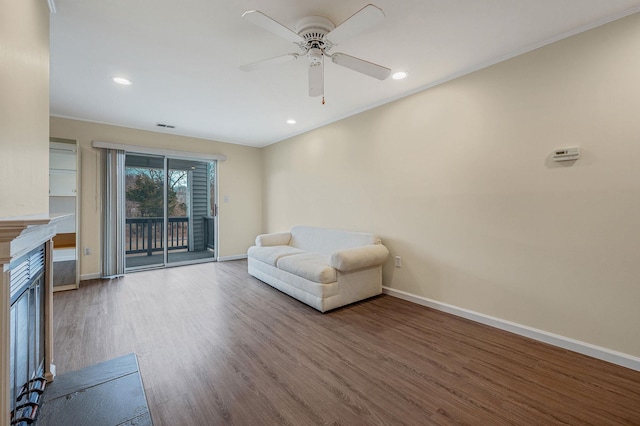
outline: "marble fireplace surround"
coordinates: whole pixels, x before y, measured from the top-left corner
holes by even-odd
[[[0,426],[8,426],[10,422],[9,368],[10,362],[9,346],[10,316],[10,277],[9,266],[10,262],[28,253],[35,248],[45,245],[45,307],[44,311],[45,327],[45,375],[48,381],[52,381],[55,375],[55,367],[52,363],[53,346],[52,311],[52,260],[53,246],[52,239],[56,232],[56,223],[63,219],[66,215],[39,215],[32,216],[0,218],[0,322]]]

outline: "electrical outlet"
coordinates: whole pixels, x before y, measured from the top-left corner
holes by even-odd
[[[87,247],[85,247],[83,251],[84,251],[84,255],[91,255],[91,248]]]
[[[395,259],[395,266],[399,268],[402,266],[401,256],[396,256]]]

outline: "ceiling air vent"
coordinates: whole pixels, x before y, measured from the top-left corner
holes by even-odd
[[[161,123],[157,123],[156,126],[159,127],[173,129],[176,127],[173,125],[172,125]]]

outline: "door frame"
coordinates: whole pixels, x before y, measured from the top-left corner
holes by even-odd
[[[75,224],[75,244],[74,248],[75,256],[75,282],[73,283],[52,286],[53,292],[78,289],[81,277],[81,237],[80,233],[81,227],[81,201],[80,197],[81,191],[81,159],[79,145],[77,140],[60,138],[49,136],[49,156],[51,159],[51,149],[55,150],[65,145],[69,146],[68,151],[73,152],[75,156],[75,188],[74,192],[75,204],[74,214]],[[50,193],[49,200],[53,197]],[[50,174],[51,172],[51,164],[50,166]],[[51,194],[51,186],[49,191]]]
[[[204,158],[197,156],[175,155],[168,153],[163,154],[158,152],[149,153],[142,150],[125,151],[125,165],[127,155],[146,156],[151,156],[163,159],[163,171],[164,175],[163,194],[163,259],[162,263],[157,263],[135,267],[127,267],[126,254],[125,257],[125,273],[137,272],[146,270],[188,265],[202,263],[214,262],[218,260],[219,247],[218,216],[217,202],[218,194],[218,158]],[[169,219],[169,211],[168,200],[170,172],[170,160],[182,160],[203,163],[207,164],[207,186],[208,192],[207,199],[208,209],[210,213],[213,209],[214,245],[213,252],[211,257],[197,259],[177,261],[169,261],[168,233]],[[188,228],[188,247],[193,244],[193,218],[192,206],[189,206],[188,218],[190,217]],[[190,196],[190,202],[193,203],[193,189],[191,176],[194,174],[190,171],[187,171],[188,175],[187,179]],[[213,167],[214,173],[213,183],[210,182],[209,167]],[[209,185],[213,185],[214,196],[215,200],[211,200]],[[126,222],[126,216],[121,219]],[[125,188],[122,192],[126,192]],[[121,244],[125,244],[124,240]]]

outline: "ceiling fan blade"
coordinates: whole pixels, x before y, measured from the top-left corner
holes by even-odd
[[[252,63],[240,66],[240,69],[244,71],[252,71],[268,67],[274,65],[289,62],[298,58],[299,54],[291,53],[289,54],[283,55],[276,57]]]
[[[357,12],[341,24],[327,34],[324,38],[334,45],[339,44],[360,33],[376,25],[385,19],[385,15],[381,9],[371,4],[369,4]]]
[[[309,96],[314,97],[320,96],[324,94],[323,62],[310,63],[309,68]]]
[[[336,53],[331,56],[332,61],[338,65],[343,66],[350,69],[370,76],[380,80],[386,79],[390,75],[391,70],[385,67],[348,55],[341,53]]]
[[[304,42],[304,39],[295,32],[259,11],[255,10],[243,12],[242,17],[255,25],[260,27],[272,33],[289,41],[296,43]]]

